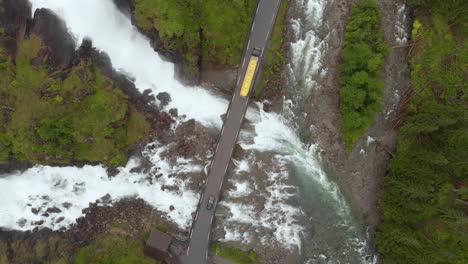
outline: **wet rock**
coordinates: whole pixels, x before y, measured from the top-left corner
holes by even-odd
[[[76,53],[77,54],[77,58],[84,58],[91,57],[94,51],[96,50],[93,49],[92,41],[88,38],[84,38],[81,45],[78,49]],[[76,62],[75,63],[76,65]]]
[[[170,205],[169,210],[171,211],[175,210],[175,207],[172,205]]]
[[[145,99],[149,102],[155,101],[155,98],[153,94],[151,93],[154,92],[150,89],[145,89],[142,94],[144,98],[147,98]]]
[[[176,108],[172,108],[169,110],[169,114],[174,117],[178,117],[178,110]]]
[[[267,101],[266,100],[263,104],[263,111],[267,112],[271,112],[273,107],[273,104],[271,102]]]
[[[159,94],[155,97],[160,101],[160,105],[163,107],[168,105],[171,100],[171,95],[170,97],[169,93],[165,92],[160,92],[162,93],[157,93]]]
[[[35,221],[30,224],[34,225],[38,225],[36,226],[41,225],[46,221],[43,220],[39,220],[41,221]]]
[[[16,222],[19,227],[24,227],[26,224],[27,223],[27,219],[23,218],[21,218],[16,221]]]
[[[192,119],[178,126],[176,130],[177,143],[176,148],[177,153],[185,158],[189,158],[193,157],[198,153],[205,153],[214,143],[214,139],[206,130],[203,126]]]
[[[25,36],[27,26],[31,16],[31,5],[28,0],[5,0],[0,2],[0,8],[3,8],[4,10],[0,17],[0,26],[4,31],[3,35],[5,36],[4,41],[4,45],[8,53],[13,57],[15,57],[20,43]]]
[[[31,212],[36,215],[39,213],[39,209],[35,208],[31,208]]]
[[[47,213],[42,214],[41,216],[45,217],[49,217],[49,213],[45,212]]]
[[[120,173],[119,169],[115,168],[108,168],[107,171],[108,177],[114,177]]]
[[[63,221],[65,218],[64,217],[60,217],[56,219],[55,223],[59,223]]]
[[[124,14],[128,16],[131,16],[133,12],[134,8],[134,4],[133,0],[113,0],[114,3],[119,10]]]
[[[52,208],[47,208],[46,213],[58,213],[62,212],[62,210],[56,207],[50,207]]]
[[[211,63],[204,61],[201,66],[201,70],[200,74],[201,82],[204,86],[210,86],[215,88],[227,94],[231,94],[233,89],[235,88],[237,77],[237,69],[238,68],[234,67],[215,65]]]
[[[106,195],[100,198],[99,201],[104,204],[108,204],[112,202],[112,198],[110,194],[106,194]]]
[[[72,204],[68,202],[64,202],[63,204],[62,202],[62,206],[67,209],[71,208]]]
[[[75,55],[75,43],[71,35],[69,34],[64,21],[59,18],[49,9],[37,9],[35,12],[31,29],[31,33],[40,37],[44,45],[50,48],[46,55],[49,60],[49,62],[52,66],[60,68],[67,68],[73,60]]]

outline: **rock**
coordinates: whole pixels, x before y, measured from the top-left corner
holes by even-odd
[[[112,202],[112,198],[110,194],[106,194],[106,195],[102,197],[99,199],[101,203],[106,204],[108,204]]]
[[[114,177],[120,173],[120,171],[116,168],[108,168],[107,171],[108,177]]]
[[[133,0],[113,0],[114,3],[119,10],[124,14],[128,16],[131,16],[133,12],[134,8],[134,5]]]
[[[263,111],[267,112],[271,112],[273,107],[273,104],[271,102],[267,101],[266,100],[263,104]]]
[[[41,221],[35,221],[30,224],[34,225],[42,225],[44,222],[44,220],[39,220]]]
[[[170,97],[169,93],[165,92],[163,92],[159,93],[156,97],[161,103],[160,102],[161,107],[167,106],[171,100],[171,95]]]
[[[145,101],[150,102],[156,101],[155,100],[155,98],[153,94],[152,95],[153,91],[150,89],[145,89],[142,94],[145,99]]]
[[[60,209],[56,207],[51,207],[53,208],[47,208],[46,213],[59,213],[63,211],[61,210]]]
[[[19,227],[24,227],[26,224],[27,223],[27,219],[23,218],[21,218],[16,221],[16,222]]]
[[[65,218],[64,217],[60,217],[56,219],[55,223],[59,223],[63,221]]]
[[[31,212],[36,215],[39,213],[39,209],[35,208],[31,208]]]
[[[178,126],[176,130],[176,135],[177,139],[176,150],[177,154],[187,158],[193,157],[198,153],[205,153],[214,143],[214,139],[206,130],[203,126],[196,122],[192,119]]]
[[[171,212],[172,211],[175,210],[175,207],[172,205],[171,204],[169,208]]]
[[[225,66],[215,65],[211,63],[204,61],[201,66],[200,78],[202,83],[206,83],[209,86],[213,87],[225,93],[230,95],[235,87],[237,79],[237,67],[233,67]]]
[[[87,38],[84,38],[81,45],[78,49],[76,53],[78,59],[80,58],[84,58],[91,57],[95,51],[93,47],[91,39]]]
[[[176,108],[172,108],[169,110],[169,114],[174,117],[176,117],[174,118],[178,117],[178,110]]]
[[[30,33],[38,36],[49,49],[47,56],[51,65],[58,68],[67,68],[73,60],[75,55],[75,43],[72,37],[68,32],[65,22],[58,18],[50,9],[37,9],[35,12]]]
[[[47,213],[42,214],[41,216],[45,217],[49,217],[49,213],[45,212]]]
[[[64,202],[63,204],[62,202],[62,206],[67,209],[71,208],[72,204],[68,202]]]
[[[12,57],[16,57],[16,54],[20,43],[25,35],[27,26],[31,16],[31,5],[28,0],[4,0],[0,2],[0,7],[4,9],[4,11],[0,17],[0,26],[4,31],[4,45],[7,51]]]

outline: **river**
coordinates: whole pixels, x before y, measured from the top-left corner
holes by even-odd
[[[337,185],[329,179],[321,166],[319,153],[320,147],[312,142],[303,142],[299,135],[306,118],[301,110],[307,103],[301,98],[306,98],[311,89],[320,89],[315,79],[327,73],[321,60],[327,50],[326,38],[319,38],[319,33],[326,29],[324,15],[328,2],[324,0],[296,0],[295,8],[290,23],[294,38],[290,45],[291,59],[287,67],[288,81],[284,103],[281,111],[276,113],[263,112],[261,103],[253,104],[246,115],[251,125],[246,125],[241,133],[239,142],[245,152],[237,161],[227,188],[222,204],[227,212],[223,228],[225,241],[236,241],[246,246],[267,248],[271,246],[282,247],[298,255],[301,263],[371,263],[375,260],[368,247],[365,232],[353,219],[351,212]],[[170,164],[161,154],[167,146],[154,142],[143,153],[162,174],[156,181],[149,182],[143,173],[134,173],[131,169],[139,163],[134,157],[114,178],[108,178],[104,166],[86,166],[82,168],[37,166],[22,173],[3,175],[0,179],[2,206],[0,210],[0,226],[18,230],[29,230],[34,228],[33,221],[45,220],[44,226],[55,230],[69,226],[81,215],[81,210],[109,192],[114,201],[127,196],[138,196],[165,214],[167,218],[183,228],[190,226],[199,195],[188,187],[190,180],[170,177],[179,173],[202,173],[203,166],[191,160],[178,160],[176,165]],[[217,129],[221,126],[220,115],[226,111],[228,100],[212,94],[201,87],[185,87],[174,78],[174,65],[163,60],[151,47],[149,41],[132,26],[129,18],[120,13],[110,0],[30,0],[34,8],[49,8],[65,21],[78,46],[84,38],[90,38],[96,48],[108,54],[115,69],[129,76],[140,91],[151,89],[154,94],[165,91],[171,95],[172,101],[164,109],[177,108],[180,115],[179,123],[191,118],[195,119],[205,126]],[[31,206],[45,210],[50,207],[58,207],[62,212],[53,218],[44,218],[31,212]],[[161,186],[178,186],[176,191]],[[58,217],[65,217],[64,221],[56,222]],[[207,154],[205,161],[210,162]]]

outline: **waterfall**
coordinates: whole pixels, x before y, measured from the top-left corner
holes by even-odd
[[[239,142],[245,152],[241,160],[235,162],[236,167],[230,182],[233,187],[225,191],[234,195],[225,195],[225,200],[221,203],[229,213],[224,226],[224,241],[234,241],[254,245],[275,245],[298,253],[304,262],[315,263],[366,263],[367,250],[366,241],[353,221],[350,211],[336,184],[328,179],[320,164],[317,145],[303,143],[299,138],[298,125],[300,121],[300,98],[307,96],[311,89],[319,89],[316,79],[327,72],[322,66],[322,58],[327,48],[326,38],[320,38],[318,33],[322,27],[327,0],[296,0],[297,16],[290,22],[295,35],[291,47],[292,59],[287,67],[288,75],[287,97],[280,113],[265,113],[260,102],[250,108],[247,115],[252,124],[241,131]],[[82,214],[81,210],[107,193],[111,193],[113,201],[130,196],[140,197],[160,211],[169,219],[183,228],[188,228],[192,220],[191,215],[197,207],[198,194],[189,189],[189,179],[177,179],[178,172],[201,173],[202,167],[189,160],[183,160],[172,166],[162,154],[167,147],[153,141],[143,152],[162,176],[150,182],[146,174],[131,172],[139,163],[133,157],[115,178],[108,178],[103,166],[86,166],[82,168],[36,166],[24,172],[0,177],[0,197],[3,205],[0,209],[0,226],[18,230],[29,230],[34,228],[32,222],[45,219],[39,214],[32,213],[31,209],[45,210],[50,207],[57,207],[62,211],[53,218],[48,218],[43,226],[56,230],[70,225]],[[33,8],[49,8],[63,19],[78,45],[85,38],[90,38],[96,48],[108,54],[114,68],[133,79],[139,92],[150,88],[153,93],[168,92],[173,100],[164,110],[175,108],[188,119],[193,118],[208,127],[221,127],[221,116],[227,109],[227,100],[209,93],[201,87],[186,87],[174,79],[174,64],[165,61],[152,49],[149,41],[131,25],[130,20],[118,11],[111,0],[31,0]],[[64,221],[57,223],[58,217],[65,217]],[[175,188],[162,188],[163,185]]]

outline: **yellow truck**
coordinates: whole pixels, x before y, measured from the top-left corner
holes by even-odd
[[[241,96],[246,97],[248,96],[251,89],[252,88],[255,77],[257,71],[258,61],[261,54],[261,49],[257,47],[256,46],[253,50],[252,55],[248,64],[248,66],[245,74],[240,93]]]

